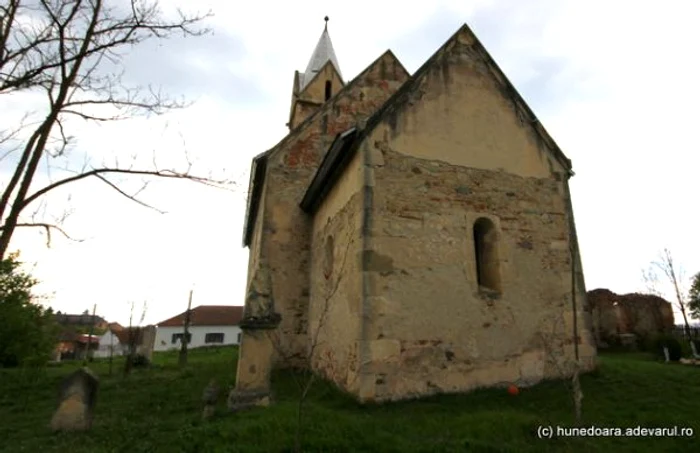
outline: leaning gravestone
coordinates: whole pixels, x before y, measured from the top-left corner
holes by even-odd
[[[692,352],[693,358],[694,359],[700,359],[700,355],[698,355],[698,351],[697,351],[695,342],[694,340],[690,340],[690,344]]]
[[[93,372],[87,368],[83,367],[70,375],[62,382],[60,391],[59,402],[59,406],[53,416],[50,426],[53,431],[83,431],[91,428],[99,381]]]

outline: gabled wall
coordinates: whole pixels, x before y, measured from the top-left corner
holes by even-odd
[[[318,110],[321,105],[326,102],[326,82],[330,82],[331,92],[331,97],[341,90],[344,84],[330,60],[321,69],[308,85],[300,92],[293,96],[293,100],[292,111],[289,124],[290,130],[294,129],[313,113]]]
[[[470,33],[464,31],[455,35],[406,95],[407,100],[399,100],[385,120],[392,143],[405,154],[424,159],[435,159],[454,165],[508,172],[526,177],[547,177],[555,173],[565,171],[534,128],[537,118],[529,118],[505,80],[499,80],[498,70],[488,62]]]
[[[112,351],[112,356],[114,357],[122,355],[124,350],[123,346],[120,342],[117,336],[111,331],[107,331],[105,334],[100,337],[98,349],[93,352],[93,357],[98,358],[106,358],[110,357],[110,348]]]
[[[518,112],[511,99],[496,80],[468,33],[460,33],[436,58],[399,105],[392,107],[361,145],[368,158],[371,206],[364,206],[368,213],[364,271],[367,311],[363,331],[368,354],[360,394],[362,400],[399,399],[433,393],[463,391],[477,387],[515,383],[526,386],[545,378],[571,374],[573,361],[572,326],[574,315],[571,306],[570,212],[567,205],[566,171]],[[494,246],[499,288],[488,288],[478,285],[474,225],[482,217],[494,225]],[[594,367],[595,350],[584,310],[586,290],[577,274],[579,349],[584,370]]]

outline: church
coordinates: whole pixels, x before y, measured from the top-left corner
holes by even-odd
[[[344,80],[329,34],[327,23],[304,71],[294,73],[288,122],[289,132],[277,145],[252,160],[243,242],[249,249],[248,279],[236,384],[229,397],[230,409],[270,404],[270,372],[277,367],[306,367],[363,402],[393,401],[441,393],[465,392],[480,387],[532,385],[544,379],[565,377],[596,368],[596,357],[569,188],[572,165],[466,23],[412,75],[389,49],[351,80]]]

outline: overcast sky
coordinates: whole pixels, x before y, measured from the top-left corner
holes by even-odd
[[[604,288],[620,293],[642,290],[641,271],[667,246],[689,275],[700,271],[700,244],[695,179],[700,162],[698,60],[700,3],[693,0],[635,1],[493,0],[417,2],[408,7],[406,1],[305,2],[245,2],[198,0],[197,6],[215,14],[206,24],[214,30],[211,36],[149,44],[133,50],[124,59],[126,81],[133,84],[157,84],[172,95],[185,95],[194,105],[166,116],[96,126],[74,121],[69,132],[79,138],[71,152],[72,163],[117,156],[126,163],[133,154],[148,165],[155,150],[161,164],[182,163],[183,149],[196,161],[195,170],[238,179],[239,186],[233,193],[178,181],[154,181],[142,195],[143,200],[168,213],[163,215],[128,201],[100,181],[82,181],[50,198],[50,211],[59,214],[68,206],[72,212],[63,226],[82,243],[55,237],[50,250],[37,230],[17,233],[12,246],[42,282],[38,291],[49,296],[51,307],[66,312],[81,312],[97,303],[97,312],[111,321],[128,322],[130,302],[148,302],[145,323],[156,323],[184,311],[189,289],[195,284],[193,304],[243,305],[248,255],[241,243],[250,158],[276,144],[285,135],[294,69],[304,70],[323,28],[323,16],[330,15],[329,30],[344,77],[350,80],[387,49],[392,49],[411,74],[465,22],[469,24],[572,162],[576,173],[571,184],[587,289]],[[19,113],[29,105],[25,97],[0,100],[0,120]],[[0,167],[4,185],[11,164],[2,160]],[[161,4],[190,6],[190,2],[172,0]],[[138,189],[138,180],[125,186]]]

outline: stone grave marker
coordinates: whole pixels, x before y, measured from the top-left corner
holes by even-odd
[[[65,378],[61,385],[59,399],[59,406],[52,418],[50,426],[53,431],[83,431],[91,429],[99,382],[97,377],[88,367],[83,367]]]
[[[202,399],[204,406],[202,417],[204,419],[208,419],[212,417],[215,413],[217,403],[219,398],[220,390],[216,380],[212,379],[207,387],[205,388]]]

